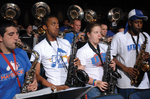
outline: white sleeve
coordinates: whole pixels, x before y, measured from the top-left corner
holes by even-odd
[[[76,57],[79,58],[80,61],[82,65],[86,65],[86,54],[85,50],[79,49],[77,52]]]
[[[118,43],[119,37],[118,39],[118,35],[114,35],[111,43],[111,55],[113,56],[117,56],[118,52],[118,47],[119,47]]]
[[[67,41],[68,48],[67,51],[67,56],[70,56],[71,52],[71,44]]]
[[[39,46],[35,45],[35,48],[34,46],[33,51],[36,51],[39,55],[38,63],[39,62],[40,64],[41,60],[41,52],[39,48],[41,48]],[[30,61],[33,62],[35,60],[35,56],[33,52],[31,55]]]

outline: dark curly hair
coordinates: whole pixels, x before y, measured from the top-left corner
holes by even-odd
[[[5,31],[6,33],[6,28],[11,26],[16,27],[17,27],[13,21],[7,20],[4,19],[4,20],[0,22],[0,34],[3,38]]]

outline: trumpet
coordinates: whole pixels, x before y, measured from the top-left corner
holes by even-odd
[[[43,36],[46,32],[43,28],[42,26],[39,26],[37,30],[37,33],[41,36]]]
[[[100,42],[105,43],[103,42],[107,43],[106,42],[109,44],[110,44],[113,37],[107,36],[105,37],[100,39]]]

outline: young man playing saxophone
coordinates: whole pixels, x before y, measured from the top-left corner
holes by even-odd
[[[15,95],[16,94],[20,93],[21,91],[22,86],[24,82],[24,79],[26,74],[29,70],[31,66],[31,64],[28,58],[27,53],[23,50],[19,48],[16,48],[16,43],[17,43],[19,39],[19,33],[17,29],[17,27],[14,23],[10,21],[4,20],[4,22],[1,21],[0,26],[0,58],[1,62],[0,67],[0,77],[1,75],[0,82],[0,99],[12,99]],[[29,85],[27,89],[33,91],[35,91],[37,88],[37,82],[36,77],[35,75],[33,83]]]
[[[34,50],[38,52],[39,54],[39,60],[36,67],[36,73],[38,82],[39,82],[43,85],[47,87],[51,87],[52,91],[53,90],[57,89],[57,91],[59,90],[63,90],[69,88],[68,86],[64,85],[67,77],[67,72],[69,58],[71,47],[70,43],[66,40],[61,38],[57,38],[59,29],[59,23],[58,19],[54,16],[53,15],[50,15],[43,17],[42,22],[42,26],[43,28],[46,32],[46,38],[41,41],[41,42],[36,45],[35,44]],[[41,62],[45,71],[45,76],[46,74],[47,79],[43,78],[40,74]],[[74,62],[74,65],[80,65],[80,61],[76,61],[78,62]],[[33,61],[34,59],[33,55],[31,55],[31,57],[30,61]],[[74,60],[79,60],[77,59],[76,59]]]
[[[149,87],[149,82],[148,77],[146,72],[144,73],[140,83],[138,86],[131,84],[131,79],[129,78],[133,78],[138,75],[138,71],[136,67],[135,69],[134,66],[138,57],[140,54],[140,50],[144,50],[141,48],[144,41],[147,40],[145,52],[142,54],[145,54],[141,57],[143,57],[143,61],[147,60],[150,56],[149,54],[150,52],[150,40],[149,35],[145,32],[142,33],[141,31],[143,26],[143,21],[147,21],[148,19],[148,17],[143,15],[142,11],[140,10],[134,9],[130,11],[128,15],[128,21],[124,32],[120,32],[115,35],[111,43],[112,48],[112,52],[111,52],[114,57],[114,61],[115,61],[118,67],[118,72],[121,74],[122,78],[120,79],[118,79],[117,84],[119,93],[123,95],[125,99],[127,99],[130,93],[136,90],[137,89],[148,89]],[[139,59],[138,61],[140,61]]]

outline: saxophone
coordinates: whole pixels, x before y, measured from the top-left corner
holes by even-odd
[[[145,40],[142,45],[141,48],[140,52],[136,60],[136,62],[134,66],[134,69],[135,67],[138,71],[137,70],[137,75],[135,77],[131,77],[131,85],[135,85],[133,86],[138,87],[141,82],[143,79],[144,73],[149,71],[149,66],[147,62],[143,60],[143,56],[145,52],[147,42],[147,38],[145,34],[142,33],[145,38]]]
[[[34,79],[34,75],[36,70],[36,68],[35,68],[39,58],[39,56],[38,52],[34,51],[29,48],[29,46],[25,45],[27,46],[22,46],[21,44],[17,43],[16,42],[16,46],[28,52],[29,53],[34,53],[35,57],[35,58],[34,62],[33,62],[31,67],[26,76],[25,80],[21,89],[21,93],[25,93],[29,92],[27,88],[29,85],[30,84],[32,83]]]
[[[74,32],[74,36],[72,44],[72,49],[71,47],[72,50],[70,56],[69,64],[68,68],[68,72],[67,77],[65,84],[66,85],[70,87],[80,87],[85,86],[85,84],[89,81],[89,77],[87,73],[83,70],[79,69],[76,69],[79,67],[75,66],[74,65],[74,60],[76,57],[77,48],[76,41],[76,35]]]
[[[104,95],[114,94],[115,93],[116,81],[118,78],[121,78],[121,75],[115,70],[114,72],[113,68],[112,68],[108,65],[111,64],[111,53],[110,52],[111,48],[110,43],[109,43],[106,41],[101,41],[105,44],[108,45],[107,51],[106,54],[106,59],[105,63],[103,67],[104,72],[102,80],[103,81],[108,83],[108,89],[104,91],[101,92],[102,97]]]

